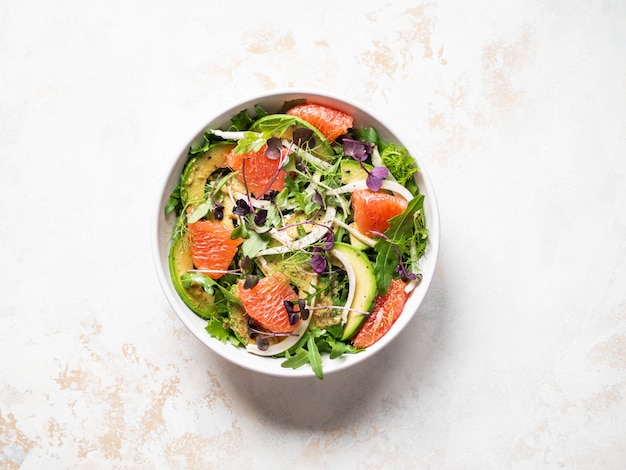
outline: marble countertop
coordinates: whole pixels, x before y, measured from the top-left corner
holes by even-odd
[[[559,2],[478,0],[474,2],[352,1],[181,2],[113,1],[101,2],[10,0],[0,4],[0,428],[0,469],[83,468],[375,468],[516,469],[539,468],[620,469],[626,460],[626,38],[626,4],[620,0]],[[193,338],[171,310],[156,280],[150,243],[157,188],[181,148],[215,110],[250,94],[276,88],[321,88],[364,103],[395,124],[420,152],[437,192],[442,225],[441,250],[435,278],[420,311],[395,342],[368,362],[324,379],[279,379],[248,372],[222,360]]]

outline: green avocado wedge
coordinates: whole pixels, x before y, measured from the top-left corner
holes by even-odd
[[[181,236],[173,241],[170,250],[168,259],[170,274],[175,289],[185,304],[194,312],[201,317],[206,319],[211,318],[215,311],[214,296],[208,294],[200,285],[193,285],[188,288],[184,287],[181,280],[181,276],[193,268],[193,263],[189,244],[186,236]]]
[[[355,335],[367,318],[373,307],[377,293],[376,279],[373,266],[365,254],[349,244],[341,243],[335,243],[331,252],[331,262],[336,265],[342,265],[347,271],[350,284],[350,289],[353,293],[346,321],[344,325],[344,330],[341,339],[345,341]]]
[[[207,151],[193,157],[187,164],[181,178],[181,197],[183,205],[188,206],[195,206],[205,198],[205,188],[208,178],[219,168],[224,167],[228,154],[234,149],[235,144],[228,142],[219,142],[210,146]]]
[[[371,165],[365,164],[352,159],[343,159],[340,164],[341,178],[343,184],[348,184],[366,180],[368,174],[367,170],[371,170]]]

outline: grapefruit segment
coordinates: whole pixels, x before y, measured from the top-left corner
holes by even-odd
[[[228,226],[221,222],[208,220],[200,220],[188,225],[191,256],[196,269],[210,271],[205,273],[214,280],[222,277],[224,271],[228,269],[237,251],[239,245],[244,241],[241,237],[234,240],[230,238],[231,230]]]
[[[353,126],[353,117],[345,113],[329,107],[314,103],[304,103],[289,109],[286,114],[296,116],[314,126],[331,142],[347,132]]]
[[[364,235],[373,236],[373,232],[383,233],[389,228],[389,224],[388,220],[402,213],[408,206],[406,199],[383,192],[375,192],[368,189],[366,190],[356,190],[352,192],[351,198],[351,202],[353,210],[354,220],[359,231]]]
[[[353,345],[358,348],[365,348],[369,347],[375,343],[386,334],[400,315],[406,302],[408,295],[405,291],[406,282],[400,279],[393,279],[389,289],[385,295],[377,297],[375,303],[373,310],[359,331],[354,337],[352,341]]]
[[[247,314],[258,324],[264,329],[273,333],[286,333],[291,332],[298,327],[301,320],[292,325],[289,322],[289,317],[283,301],[298,302],[298,296],[291,286],[286,276],[278,273],[267,277],[261,278],[254,287],[247,289],[244,288],[244,282],[242,279],[237,286],[237,295],[241,301]]]
[[[238,178],[244,183],[244,171],[245,173],[245,182],[249,192],[255,196],[259,196],[265,192],[273,190],[280,191],[284,188],[285,184],[284,180],[286,173],[279,168],[282,158],[272,159],[268,158],[265,154],[266,145],[258,151],[252,151],[248,153],[236,154],[233,149],[226,159],[226,164],[234,171],[238,172]],[[286,149],[283,149],[283,158],[286,151]]]

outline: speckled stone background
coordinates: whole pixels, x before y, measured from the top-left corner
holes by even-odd
[[[621,0],[428,2],[402,1],[218,2],[2,0],[0,8],[0,469],[356,468],[531,469],[538,468],[621,469],[626,463],[626,5]],[[325,89],[363,102],[399,128],[420,151],[438,193],[442,223],[440,263],[424,305],[399,339],[369,362],[323,380],[280,380],[244,371],[217,357],[188,333],[167,304],[154,273],[150,243],[158,186],[181,148],[218,108],[257,91],[292,87]]]

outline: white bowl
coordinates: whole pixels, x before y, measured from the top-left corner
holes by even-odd
[[[332,361],[327,355],[323,356],[323,370],[325,375],[337,372],[367,360],[392,342],[417,312],[430,286],[434,273],[439,251],[440,227],[438,209],[434,191],[426,171],[424,162],[419,158],[417,150],[409,147],[391,127],[383,123],[374,112],[353,101],[322,92],[287,90],[283,91],[272,91],[237,102],[220,112],[215,113],[201,129],[187,142],[182,146],[180,154],[176,156],[161,186],[156,206],[153,246],[153,255],[159,280],[166,297],[177,315],[183,323],[200,341],[217,354],[237,365],[253,371],[274,376],[293,377],[315,377],[312,370],[307,364],[299,369],[281,368],[282,359],[258,356],[247,352],[244,348],[237,348],[228,343],[224,343],[210,336],[205,330],[206,322],[187,307],[178,295],[170,278],[168,263],[168,254],[175,217],[164,213],[164,208],[172,191],[179,183],[181,173],[188,159],[188,151],[191,146],[200,142],[205,129],[230,125],[230,117],[247,107],[253,115],[253,108],[256,103],[272,113],[279,109],[285,101],[301,98],[338,109],[354,116],[354,128],[374,127],[382,140],[406,146],[421,170],[416,175],[416,180],[424,197],[424,208],[429,237],[428,247],[424,256],[419,262],[423,278],[420,284],[411,294],[401,315],[384,337],[363,352],[355,354],[346,354]]]

